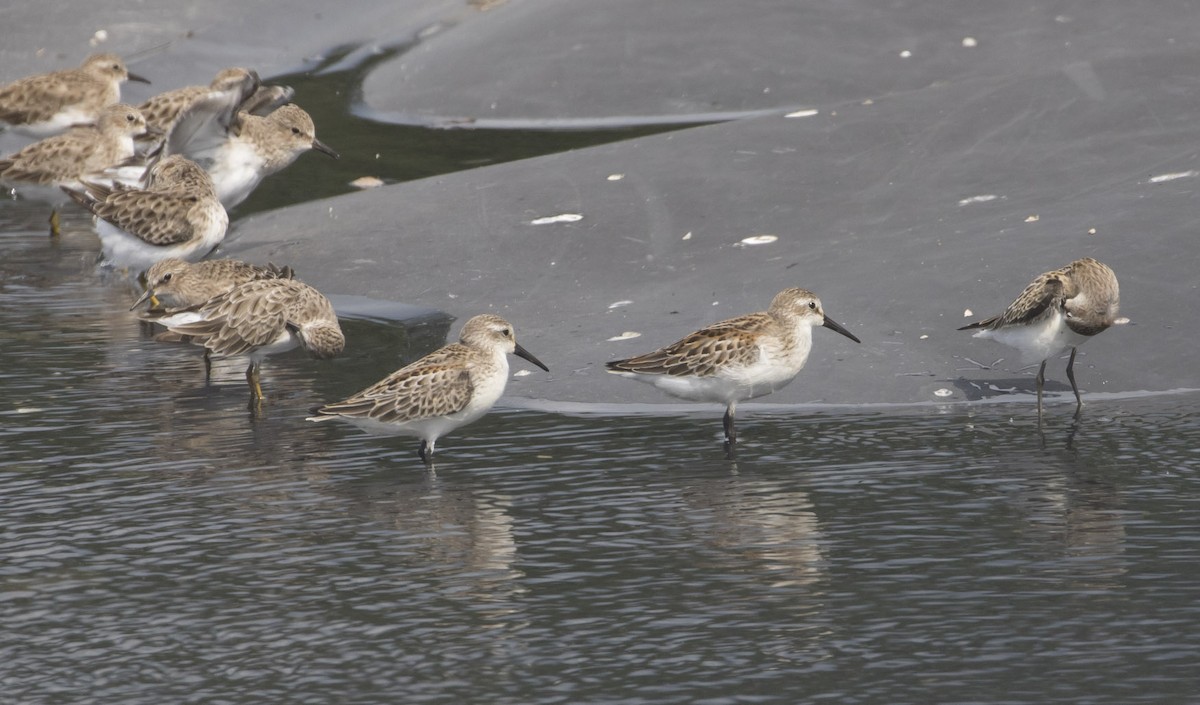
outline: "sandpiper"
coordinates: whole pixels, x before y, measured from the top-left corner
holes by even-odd
[[[314,288],[296,279],[277,278],[248,281],[201,304],[185,308],[151,319],[166,326],[169,331],[189,338],[193,343],[203,346],[215,357],[247,356],[251,360],[245,374],[254,403],[261,402],[260,367],[264,357],[302,347],[317,359],[329,359],[341,353],[346,342],[332,305],[326,297]]]
[[[221,259],[207,260],[194,263],[177,258],[167,258],[152,265],[146,272],[146,290],[129,309],[134,310],[146,302],[150,301],[150,312],[163,313],[173,313],[181,309],[201,304],[246,282],[263,279],[294,279],[294,271],[289,267],[280,267],[270,264],[264,266],[233,259]]]
[[[505,389],[509,370],[507,354],[515,354],[548,371],[546,366],[516,342],[512,325],[498,315],[484,314],[473,317],[463,325],[458,343],[447,345],[400,369],[373,385],[344,400],[319,407],[309,421],[345,420],[367,432],[383,435],[406,435],[419,437],[421,441],[418,453],[423,461],[431,464],[437,438],[481,417],[494,405]]]
[[[97,232],[101,240],[104,261],[113,266],[140,271],[163,259],[172,257],[192,261],[204,257],[224,239],[229,223],[228,215],[218,199],[211,178],[200,166],[181,156],[175,155],[158,160],[149,171],[144,188],[112,187],[84,180],[82,189],[64,188],[70,197],[96,215]]]
[[[215,297],[226,293],[245,282],[258,280],[294,278],[294,271],[289,267],[278,267],[272,264],[262,266],[232,259],[205,260],[194,264],[178,258],[167,258],[152,265],[145,273],[146,290],[129,309],[133,311],[149,300],[149,308],[138,315],[142,320],[153,322],[186,308],[199,305]],[[161,342],[191,342],[189,338],[167,330],[154,336],[155,340]],[[204,362],[206,380],[211,377],[211,352],[205,347]]]
[[[776,295],[767,311],[731,318],[701,329],[668,346],[644,355],[609,362],[605,365],[611,373],[649,383],[670,395],[686,400],[725,403],[724,428],[726,445],[732,449],[737,441],[734,418],[737,402],[769,394],[789,384],[805,365],[812,345],[812,327],[819,325],[836,331],[858,343],[859,339],[824,314],[821,302],[813,292],[798,288],[789,288]]]
[[[252,94],[259,87],[259,78],[253,70],[236,67],[222,69],[208,86],[188,86],[164,92],[153,97],[138,106],[150,126],[160,129],[164,134],[168,134],[179,117],[192,106],[199,101],[228,94],[236,95],[239,103]]]
[[[1116,320],[1119,307],[1119,287],[1115,273],[1110,267],[1092,258],[1081,258],[1062,268],[1044,273],[1033,280],[1002,314],[964,326],[958,330],[978,330],[973,337],[994,339],[1020,351],[1024,364],[1041,363],[1036,379],[1037,407],[1039,419],[1042,415],[1042,399],[1046,364],[1048,359],[1062,354],[1069,348],[1071,352],[1066,371],[1077,401],[1076,415],[1081,411],[1082,399],[1072,370],[1078,346],[1112,326]]]
[[[95,125],[75,127],[64,134],[50,137],[29,145],[18,152],[0,161],[0,183],[13,187],[22,188],[27,185],[81,188],[80,180],[131,157],[134,152],[133,138],[149,132],[143,116],[134,106],[116,104],[103,109]],[[55,197],[63,196],[54,188]]]
[[[17,132],[40,138],[59,133],[71,127],[95,122],[105,107],[118,103],[120,99],[120,84],[127,80],[149,83],[145,78],[129,72],[121,58],[112,54],[99,54],[88,57],[78,68],[26,77],[0,87],[0,123]]]
[[[313,149],[337,159],[339,154],[315,137],[315,126],[309,114],[290,102],[261,116],[241,109],[244,103],[218,99],[200,101],[179,117],[165,143],[163,154],[181,154],[197,162],[210,173],[216,185],[218,196],[228,210],[244,201],[264,178],[287,167],[306,151]]]

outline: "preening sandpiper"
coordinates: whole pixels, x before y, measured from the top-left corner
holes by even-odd
[[[294,271],[289,267],[280,267],[270,264],[264,266],[232,259],[220,259],[206,260],[194,263],[177,258],[167,258],[152,265],[146,272],[146,290],[130,308],[134,310],[146,302],[150,302],[150,312],[173,313],[180,309],[198,305],[227,292],[245,282],[262,279],[294,279]]]
[[[110,265],[138,272],[167,257],[193,261],[204,257],[225,238],[229,222],[228,215],[218,199],[213,182],[205,171],[188,159],[175,155],[158,160],[150,169],[143,188],[108,186],[84,180],[82,189],[64,188],[71,198],[89,210],[97,219],[96,228],[101,241],[104,261]]]
[[[1081,258],[1062,268],[1044,273],[1033,280],[1002,314],[964,326],[958,330],[977,330],[974,337],[993,339],[1020,350],[1025,364],[1041,362],[1036,379],[1037,407],[1039,420],[1042,414],[1042,401],[1046,361],[1071,349],[1066,372],[1077,401],[1077,415],[1082,408],[1082,400],[1074,375],[1073,368],[1078,346],[1112,326],[1116,320],[1119,307],[1119,288],[1116,276],[1110,267],[1092,258]]]
[[[301,346],[317,359],[329,359],[341,353],[345,345],[345,339],[332,304],[326,297],[314,288],[296,279],[277,278],[248,281],[203,303],[151,319],[166,326],[171,332],[189,337],[191,342],[203,346],[216,357],[246,356],[251,360],[245,374],[254,402],[260,402],[263,397],[260,381],[260,365],[265,357]]]

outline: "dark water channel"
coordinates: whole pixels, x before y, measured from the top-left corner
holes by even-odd
[[[265,410],[251,415],[240,365],[220,365],[207,385],[196,349],[152,343],[127,311],[132,293],[92,269],[98,245],[82,215],[68,213],[61,242],[45,239],[43,207],[7,200],[0,213],[0,703],[819,703],[1186,703],[1200,692],[1200,434],[1193,394],[1092,401],[1077,424],[1064,406],[1053,406],[1042,436],[1026,404],[864,409],[744,410],[742,454],[732,463],[719,450],[719,411],[641,415],[555,413],[507,407],[443,440],[437,469],[423,470],[410,439],[375,439],[345,427],[304,424],[309,407],[353,390],[441,343],[451,323],[437,315],[406,318],[406,326],[348,317],[344,326],[356,345],[331,363],[289,353],[264,364]],[[365,171],[352,157],[333,175],[311,154],[246,204],[247,211],[331,193]],[[318,116],[322,138],[350,155],[353,129]],[[423,130],[430,141],[503,142],[512,136]]]

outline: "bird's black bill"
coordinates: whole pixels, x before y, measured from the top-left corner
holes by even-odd
[[[131,311],[139,307],[143,303],[154,298],[152,289],[147,288],[143,294],[136,300],[129,310]]]
[[[128,72],[128,80],[130,81],[139,82],[147,84],[151,84],[151,81],[139,75],[132,72]]]
[[[340,159],[340,155],[334,150],[318,140],[314,138],[312,144],[313,149],[329,156],[335,159]]]
[[[839,324],[826,316],[823,321],[823,326],[839,333],[849,338],[857,343],[862,343],[859,339]]]
[[[544,364],[520,345],[519,344],[515,344],[514,354],[526,360],[548,372],[550,370]]]

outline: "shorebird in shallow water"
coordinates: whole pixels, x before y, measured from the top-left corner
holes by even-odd
[[[80,189],[82,179],[129,158],[134,154],[134,137],[149,133],[144,117],[135,107],[117,103],[104,109],[94,125],[75,127],[64,134],[52,136],[29,145],[9,157],[0,160],[0,183],[23,190],[27,186],[53,187],[50,200],[63,199],[57,187],[67,186]]]
[[[725,320],[701,329],[666,347],[637,357],[607,362],[609,372],[651,384],[670,395],[689,400],[725,404],[724,426],[726,443],[731,449],[736,445],[735,412],[739,401],[767,395],[789,384],[805,365],[812,345],[812,327],[827,327],[859,343],[859,339],[824,314],[821,302],[811,291],[790,287],[775,296],[768,310]]]
[[[180,116],[165,140],[163,155],[180,154],[200,164],[212,176],[220,201],[229,210],[247,198],[263,179],[287,167],[306,151],[315,150],[337,159],[339,154],[316,138],[314,121],[306,111],[290,103],[260,115],[245,110],[249,103],[257,103],[260,93],[241,100],[233,93],[199,101]],[[255,105],[255,109],[267,107]]]
[[[1035,278],[1006,310],[999,315],[962,327],[958,330],[977,330],[974,337],[994,339],[1020,351],[1024,364],[1041,363],[1036,379],[1037,407],[1039,419],[1042,415],[1042,401],[1046,361],[1071,349],[1066,372],[1077,401],[1076,415],[1081,410],[1082,401],[1073,370],[1078,346],[1115,324],[1119,306],[1119,288],[1116,276],[1110,267],[1092,258],[1081,258],[1062,268],[1045,273]]]
[[[39,138],[63,132],[69,128],[95,122],[104,108],[120,102],[120,84],[127,80],[149,83],[145,78],[129,72],[121,58],[112,54],[98,54],[90,57],[78,68],[26,77],[0,87],[0,125],[20,133]]]
[[[156,322],[183,309],[200,305],[249,281],[294,278],[294,271],[289,267],[278,267],[272,264],[262,266],[232,259],[217,259],[191,263],[178,258],[169,258],[155,263],[145,272],[146,290],[129,309],[134,311],[149,300],[149,308],[139,313],[139,318],[149,322]],[[155,340],[162,342],[190,342],[189,337],[166,331],[155,336]],[[206,379],[211,376],[211,352],[205,347],[204,358]]]
[[[174,312],[180,309],[201,304],[246,282],[261,279],[294,279],[294,273],[290,267],[279,267],[270,264],[263,266],[232,259],[217,259],[191,263],[179,258],[168,258],[155,263],[146,272],[146,290],[130,308],[135,309],[150,300],[150,312]]]
[[[218,97],[228,94],[236,95],[239,102],[259,87],[259,79],[255,71],[235,67],[221,70],[208,86],[187,86],[167,91],[154,96],[138,106],[150,126],[158,129],[167,134],[181,115],[199,101]]]
[[[0,183],[15,188],[22,194],[51,202],[53,209],[50,217],[51,235],[59,234],[58,205],[67,199],[59,188],[83,189],[82,181],[132,157],[134,153],[134,138],[152,133],[139,110],[129,105],[116,104],[103,108],[95,125],[75,127],[63,134],[55,135],[29,145],[13,155],[0,160]]]
[[[186,337],[218,357],[245,356],[251,360],[245,375],[255,403],[261,402],[260,368],[263,358],[301,346],[317,359],[329,359],[341,353],[346,342],[332,305],[327,298],[314,288],[295,279],[266,279],[246,282],[201,304],[182,309],[151,320],[166,326],[172,332]]]
[[[229,222],[228,215],[216,195],[214,184],[206,172],[193,162],[181,156],[170,156],[156,162],[151,168],[143,188],[110,187],[85,180],[81,190],[63,188],[69,196],[97,217],[96,229],[101,241],[104,261],[110,265],[138,272],[165,258],[197,260],[205,256],[225,238]]]
[[[463,325],[459,342],[440,348],[347,399],[319,407],[309,421],[345,420],[368,432],[383,435],[406,435],[419,437],[421,441],[418,454],[427,463],[431,463],[439,437],[484,415],[494,404],[505,390],[509,369],[507,354],[516,354],[548,372],[547,367],[517,343],[511,324],[498,316],[483,313],[470,319]]]

